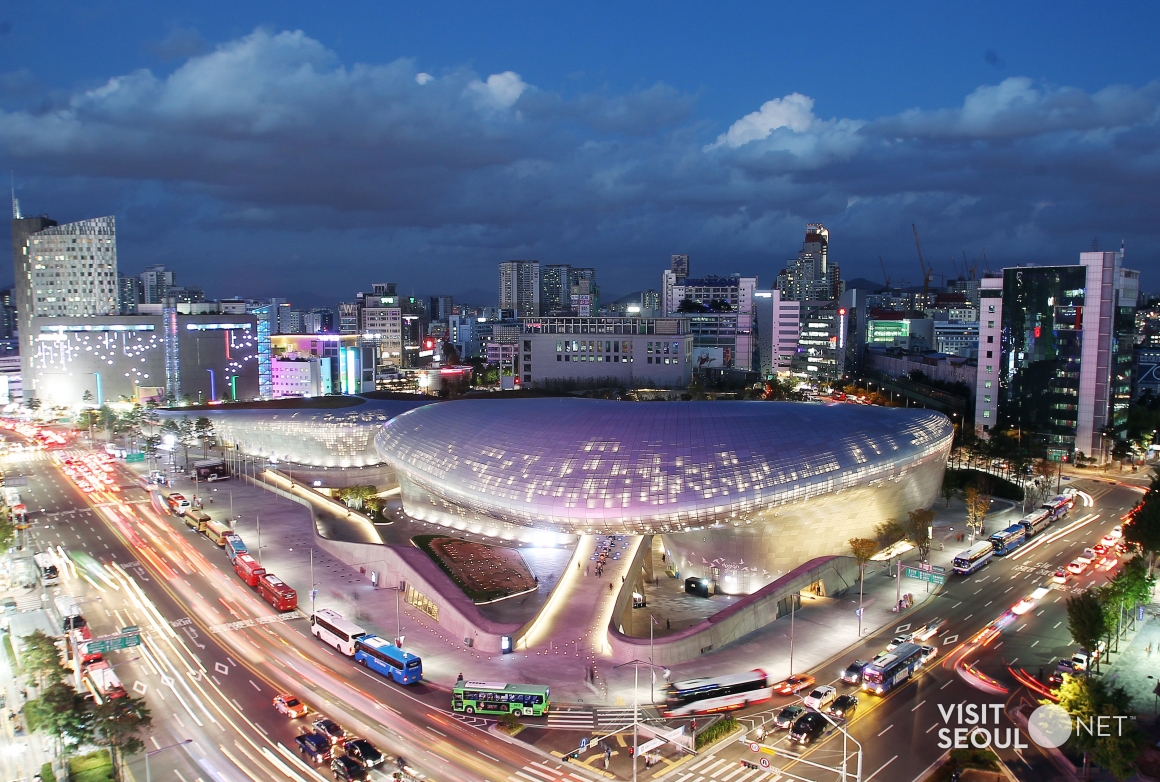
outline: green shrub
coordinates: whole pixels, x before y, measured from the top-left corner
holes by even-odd
[[[43,763],[40,773],[41,782],[56,782],[56,778],[51,763]]]
[[[111,761],[107,752],[103,750],[98,750],[82,756],[74,757],[69,760],[69,782],[110,782],[114,779]]]
[[[714,743],[737,730],[738,726],[737,720],[732,717],[726,717],[712,724],[696,735],[695,744],[696,750]]]
[[[955,470],[949,468],[946,472],[948,476],[954,474],[952,479],[962,486],[978,485],[981,491],[993,497],[1015,501],[1022,501],[1024,496],[1021,488],[1016,484],[994,475],[977,470],[969,469]]]
[[[948,758],[942,765],[926,778],[925,782],[948,782],[954,772],[966,769],[977,769],[987,771],[998,771],[999,765],[996,755],[990,749],[972,749],[956,749],[951,751]]]

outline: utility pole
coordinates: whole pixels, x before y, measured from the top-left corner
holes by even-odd
[[[800,593],[796,591],[790,595],[791,605],[791,628],[790,639],[789,662],[789,676],[793,675],[794,632],[794,617],[796,606]]]

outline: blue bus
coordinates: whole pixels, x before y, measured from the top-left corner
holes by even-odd
[[[957,554],[953,561],[953,571],[958,574],[968,575],[976,571],[988,563],[994,555],[994,549],[990,541],[981,541],[976,543],[970,548]]]
[[[1029,514],[1023,517],[1018,523],[1023,526],[1028,537],[1034,536],[1048,527],[1055,518],[1050,510],[1040,509]]]
[[[1005,529],[992,535],[990,541],[996,555],[1004,556],[1019,547],[1026,541],[1027,533],[1026,529],[1023,525],[1016,523]]]
[[[1043,504],[1040,508],[1050,513],[1053,521],[1065,517],[1074,504],[1074,499],[1066,495],[1057,495]]]
[[[913,643],[903,643],[891,651],[876,658],[863,669],[862,689],[882,696],[895,686],[908,680],[916,670],[922,666],[925,656],[921,646]]]
[[[420,657],[400,649],[386,639],[367,634],[355,642],[354,661],[395,682],[405,685],[417,682],[422,678],[422,665]]]

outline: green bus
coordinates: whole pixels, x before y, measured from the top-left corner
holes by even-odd
[[[453,710],[469,714],[482,713],[511,713],[517,716],[541,716],[550,709],[549,687],[541,685],[493,683],[489,682],[459,681],[454,687],[452,704]]]

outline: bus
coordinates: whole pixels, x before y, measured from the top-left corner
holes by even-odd
[[[355,652],[355,643],[369,634],[360,627],[346,620],[338,613],[330,609],[321,609],[311,616],[311,631],[314,636],[330,645],[347,656],[353,656]]]
[[[210,516],[202,510],[190,509],[183,516],[184,522],[192,529],[197,532],[204,532],[211,521]]]
[[[422,675],[422,667],[421,658],[399,648],[385,639],[368,634],[355,641],[354,661],[400,684],[405,685],[420,681]]]
[[[452,705],[453,710],[473,714],[477,712],[490,713],[511,713],[517,716],[541,716],[550,710],[550,687],[542,685],[494,683],[471,681],[458,681],[454,687]]]
[[[865,667],[863,674],[862,689],[875,694],[884,695],[896,686],[908,680],[916,670],[922,666],[924,654],[921,645],[910,643],[903,643],[890,652],[877,658]]]
[[[225,547],[225,536],[232,534],[232,530],[227,524],[217,521],[210,521],[206,526],[204,533],[206,537],[220,547]]]
[[[699,678],[675,682],[668,687],[666,693],[666,703],[663,713],[667,718],[691,714],[716,712],[742,708],[750,704],[771,699],[774,685],[769,681],[765,672],[758,668],[749,672],[714,678]]]
[[[1060,494],[1054,497],[1043,504],[1040,509],[1047,511],[1051,514],[1052,520],[1063,518],[1074,505],[1074,497]]]
[[[78,652],[77,653],[81,660],[82,667],[103,661],[103,657],[100,653],[88,651],[87,643],[93,640],[91,630],[87,627],[81,627],[70,631],[71,640]]]
[[[225,536],[224,544],[224,548],[231,561],[235,559],[239,554],[248,553],[248,548],[240,536],[234,533]]]
[[[1046,529],[1055,518],[1050,510],[1044,509],[1040,509],[1024,516],[1018,523],[1024,527],[1027,536],[1031,537]]]
[[[192,508],[191,502],[182,495],[178,493],[174,493],[167,496],[166,500],[172,512],[177,515],[182,515]]]
[[[990,540],[996,556],[1004,556],[1022,545],[1026,540],[1027,535],[1026,530],[1021,524],[1016,523],[1005,529],[992,535]]]
[[[297,600],[295,591],[273,574],[267,572],[259,577],[257,588],[258,593],[261,598],[272,605],[277,611],[291,611],[297,607]]]
[[[248,554],[244,553],[238,555],[233,561],[233,566],[236,572],[249,587],[257,587],[259,578],[266,572],[259,562]]]
[[[41,583],[45,586],[51,586],[60,584],[60,578],[58,569],[54,559],[50,554],[43,552],[37,552],[33,557]]]
[[[103,660],[87,666],[84,672],[84,680],[90,689],[98,698],[98,703],[107,700],[126,697],[127,693],[123,685],[114,672],[111,665]]]
[[[970,575],[988,563],[994,555],[994,549],[990,541],[981,541],[976,543],[970,548],[955,555],[953,563],[953,572],[964,575]]]

